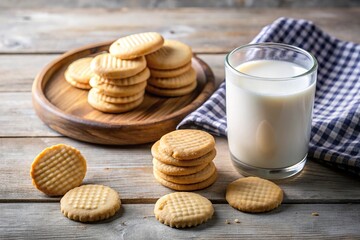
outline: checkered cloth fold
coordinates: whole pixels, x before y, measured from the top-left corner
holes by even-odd
[[[325,33],[311,22],[304,20],[299,20],[284,18],[280,18],[270,25],[263,28],[251,43],[266,42],[277,42],[297,46],[310,52],[317,58],[319,64],[310,143],[308,157],[318,161],[360,176],[360,45],[354,43],[339,40]],[[200,128],[220,136],[226,136],[227,130],[225,106],[225,82],[223,82],[216,91],[203,105],[183,119],[177,128]]]

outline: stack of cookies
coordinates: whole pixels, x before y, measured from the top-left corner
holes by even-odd
[[[90,64],[93,58],[91,57],[85,57],[87,58],[82,58],[75,61],[71,63],[68,67],[65,72],[65,77],[66,81],[74,87],[86,90],[92,88],[89,84],[90,79],[93,75],[93,73],[90,68]]]
[[[149,80],[146,89],[149,93],[160,96],[171,97],[183,96],[193,91],[197,87],[196,72],[192,67],[191,61],[192,55],[192,49],[187,45],[175,40],[165,40],[164,45],[158,50],[146,56],[147,64],[150,70],[151,76]]]
[[[211,185],[216,181],[217,175],[217,171],[213,161],[216,155],[215,144],[214,138],[209,134],[200,130],[176,130],[165,135],[153,145],[151,150],[153,157],[153,173],[158,182],[165,186],[175,190],[184,191],[192,191],[205,188]]]
[[[115,113],[119,113],[131,110],[140,105],[143,100],[145,89],[150,72],[146,66],[146,61],[144,56],[158,50],[162,47],[164,40],[160,34],[153,32],[146,32],[127,36],[119,39],[112,44],[109,49],[110,53],[104,53],[96,56],[91,63],[91,69],[95,74],[90,81],[90,85],[92,88],[89,92],[88,101],[91,106],[103,112]]]

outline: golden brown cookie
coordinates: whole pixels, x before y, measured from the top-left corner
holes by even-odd
[[[279,206],[283,199],[283,192],[279,186],[270,181],[256,177],[247,177],[245,178],[241,178],[231,183],[227,186],[226,195],[226,199],[231,206],[241,211],[246,212],[262,212],[269,211]]]
[[[154,212],[156,219],[162,223],[171,227],[181,228],[190,227],[196,226],[203,223],[207,221],[212,217],[214,213],[214,209],[211,202],[207,199],[198,194],[194,193],[182,192],[178,192],[174,193],[171,193],[159,198],[155,205]]]
[[[69,65],[66,71],[65,77],[69,77],[74,81],[84,84],[88,84],[90,79],[93,75],[93,73],[91,69],[90,70],[90,65],[93,58],[91,57],[85,57],[87,58],[83,58],[76,60]]]
[[[95,98],[99,100],[99,101],[111,103],[118,104],[130,103],[135,101],[143,97],[144,95],[144,91],[142,91],[136,94],[130,96],[122,97],[114,97],[103,94],[102,92],[95,88],[93,88],[88,92],[91,92]]]
[[[156,160],[158,159],[153,158],[153,162],[154,168],[163,173],[169,175],[175,176],[188,175],[199,172],[200,171],[204,169],[208,164],[205,163],[205,164],[189,167],[182,167],[165,164],[160,161]]]
[[[165,40],[164,45],[158,50],[146,56],[147,64],[149,68],[162,70],[179,68],[191,61],[192,56],[192,52],[191,48],[187,45],[181,42],[174,40]]]
[[[170,188],[174,190],[181,191],[191,191],[200,190],[206,188],[210,186],[216,181],[217,177],[217,171],[216,171],[207,179],[201,182],[192,184],[179,184],[168,181],[162,178],[154,171],[153,174],[157,181],[164,186]]]
[[[146,91],[154,95],[166,97],[177,97],[186,95],[190,93],[195,89],[197,85],[197,81],[195,81],[189,85],[179,88],[175,89],[171,89],[161,88],[155,87],[149,84],[146,87]]]
[[[137,100],[134,101],[129,103],[117,104],[106,102],[97,98],[93,91],[89,91],[88,98],[88,103],[94,108],[102,112],[109,113],[120,113],[129,111],[134,109],[139,106],[142,102],[144,98],[142,97]]]
[[[193,184],[198,183],[204,181],[212,176],[216,170],[214,163],[210,162],[205,168],[200,171],[193,174],[180,176],[173,176],[165,174],[159,171],[155,168],[153,169],[156,174],[157,175],[163,179],[170,182],[180,184]]]
[[[91,70],[96,74],[102,77],[112,79],[118,79],[127,78],[135,75],[139,73],[146,68],[146,61],[143,56],[129,60],[124,60],[113,56],[107,53],[103,53],[98,55],[92,60],[91,65]]]
[[[148,68],[145,68],[144,70],[137,74],[131,77],[120,79],[109,79],[101,77],[97,75],[96,75],[92,77],[96,79],[92,81],[98,82],[100,84],[106,84],[120,86],[124,86],[133,85],[146,81],[150,76],[150,72]]]
[[[185,65],[178,68],[165,70],[154,69],[150,69],[151,76],[157,78],[164,78],[175,77],[183,74],[191,69],[192,63],[190,62],[186,64]]]
[[[161,48],[164,42],[163,37],[159,33],[155,32],[146,32],[142,33],[134,34],[127,36],[123,37],[112,43],[109,49],[110,53],[114,56],[123,59],[132,59],[137,57],[146,55],[156,51]]]
[[[125,97],[134,95],[144,91],[147,85],[146,81],[142,82],[132,85],[124,86],[120,86],[102,83],[98,82],[95,78],[91,78],[90,83],[91,87],[98,89],[99,91],[100,92],[106,95],[116,97]]]
[[[187,167],[200,165],[204,164],[209,163],[215,158],[216,154],[216,150],[215,148],[208,153],[203,156],[199,158],[188,160],[179,160],[174,158],[159,150],[159,146],[160,142],[158,141],[152,146],[151,150],[152,156],[159,161],[163,162],[165,164],[177,166]]]
[[[158,78],[150,77],[148,80],[148,84],[158,88],[175,89],[176,89],[187,86],[196,81],[196,71],[192,68],[190,68],[190,70],[186,72],[179,76],[167,78]]]
[[[64,215],[70,219],[77,221],[84,222],[90,222],[102,220],[107,219],[113,216],[119,210],[121,205],[121,201],[118,193],[114,190],[109,187],[101,185],[84,185],[73,189],[67,192],[62,198],[60,202],[61,204],[61,211]]]
[[[71,85],[74,87],[81,89],[87,90],[92,88],[91,87],[89,84],[90,83],[83,83],[75,81],[68,73],[67,70],[64,75],[65,76],[65,80]]]
[[[64,194],[69,190],[80,185],[82,182],[85,176],[87,168],[86,161],[80,152],[80,151],[70,146],[63,144],[58,144],[45,149],[39,154],[35,158],[31,166],[30,174],[31,176],[33,185],[42,192],[50,196],[59,196]]]
[[[184,130],[176,130],[166,134],[161,137],[160,141],[159,150],[179,160],[199,158],[199,157],[203,156],[215,148],[215,141],[213,136],[206,132],[201,130],[187,129]]]

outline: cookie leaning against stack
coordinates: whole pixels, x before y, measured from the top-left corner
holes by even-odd
[[[187,45],[175,40],[165,40],[164,45],[158,50],[146,56],[147,64],[150,69],[151,76],[148,81],[146,89],[148,92],[158,96],[173,97],[182,96],[188,94],[194,90],[197,86],[196,75],[196,71],[191,67],[192,49]]]
[[[68,67],[65,72],[65,77],[66,81],[74,87],[86,90],[92,88],[89,84],[90,79],[93,75],[93,73],[90,68],[90,64],[93,58],[91,57],[85,57],[87,58],[82,58],[75,61],[71,63]]]
[[[212,162],[216,155],[215,144],[214,138],[209,134],[203,131],[197,130],[176,130],[165,135],[157,142],[153,145],[151,150],[153,157],[153,173],[157,181],[169,188],[181,191],[191,191],[203,189],[211,185],[216,181],[217,173],[214,163]]]
[[[147,32],[127,36],[119,39],[112,44],[109,49],[110,53],[104,53],[97,56],[91,61],[91,69],[95,74],[90,81],[90,86],[93,88],[89,91],[88,100],[89,104],[96,109],[103,112],[114,113],[119,113],[129,111],[140,105],[144,97],[145,88],[147,84],[147,80],[150,76],[150,72],[146,65],[146,61],[144,55],[151,53],[159,49],[163,44],[164,40],[160,34],[153,32]]]

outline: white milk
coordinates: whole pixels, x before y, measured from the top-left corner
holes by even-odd
[[[282,168],[291,166],[301,161],[306,157],[308,149],[308,143],[310,136],[312,113],[315,89],[315,83],[310,84],[311,80],[309,76],[301,77],[288,81],[275,78],[285,78],[299,75],[306,72],[305,68],[290,62],[270,60],[257,60],[241,64],[236,69],[245,74],[262,78],[263,79],[247,77],[242,74],[226,74],[226,94],[228,137],[230,151],[234,157],[244,163],[255,167],[266,168]]]

